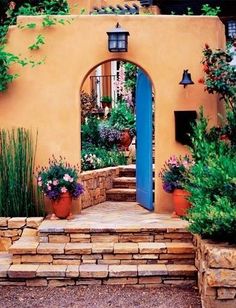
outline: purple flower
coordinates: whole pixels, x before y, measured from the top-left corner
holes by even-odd
[[[120,141],[121,136],[121,132],[118,130],[114,128],[103,125],[103,126],[100,127],[99,132],[101,139],[103,139],[103,141],[108,141],[110,143],[116,143]]]
[[[175,187],[173,184],[169,183],[163,183],[163,187],[164,191],[166,191],[168,193],[172,193],[174,191]]]
[[[84,188],[83,187],[80,183],[76,183],[75,186],[74,191],[73,189],[72,196],[73,198],[77,198],[84,192]]]

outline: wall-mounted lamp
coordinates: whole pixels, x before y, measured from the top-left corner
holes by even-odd
[[[227,37],[232,39],[236,38],[236,20],[229,20],[227,23]]]
[[[191,74],[187,71],[189,70],[187,69],[183,71],[183,74],[182,79],[179,83],[179,84],[184,86],[184,88],[188,85],[194,84],[194,83],[191,78]]]
[[[117,23],[115,28],[107,32],[108,38],[108,50],[111,52],[127,52],[128,50],[128,40],[129,32],[121,27],[119,23]]]

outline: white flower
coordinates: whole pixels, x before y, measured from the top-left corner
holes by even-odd
[[[70,181],[71,177],[69,176],[71,175],[65,174],[63,178],[65,181]]]

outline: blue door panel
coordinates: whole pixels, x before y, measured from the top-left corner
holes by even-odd
[[[137,79],[136,90],[136,129],[137,133],[136,146],[136,196],[137,202],[141,204],[144,207],[149,210],[153,210],[153,183],[152,160],[152,85],[149,79],[142,70],[139,70]]]

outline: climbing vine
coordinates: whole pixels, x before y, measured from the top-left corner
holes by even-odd
[[[50,1],[44,0],[38,2],[33,0],[29,1],[18,1],[18,2],[2,0],[0,2],[1,6],[0,13],[0,92],[6,91],[8,87],[9,83],[19,76],[18,74],[11,74],[9,69],[12,64],[18,64],[22,66],[29,65],[29,64],[33,67],[40,64],[44,63],[44,60],[38,61],[34,61],[30,59],[23,59],[18,56],[6,51],[7,35],[9,27],[16,24],[17,16],[22,15],[30,16],[41,15],[47,15],[43,18],[42,25],[43,28],[47,27],[52,26],[58,23],[65,24],[63,19],[57,19],[48,15],[64,15],[69,14],[69,6],[66,0],[54,0]],[[28,47],[31,51],[38,50],[41,46],[45,44],[45,37],[40,34],[35,38],[35,41]],[[36,23],[29,23],[25,25],[17,25],[21,29],[32,29],[36,28]]]

